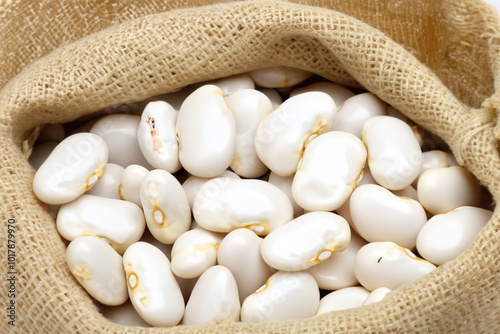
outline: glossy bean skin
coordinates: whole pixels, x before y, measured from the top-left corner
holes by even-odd
[[[409,250],[391,242],[372,242],[362,247],[356,256],[355,263],[355,274],[360,284],[370,291],[383,287],[393,290],[404,284],[419,278],[429,273],[434,270],[436,266],[427,261],[417,257]]]
[[[193,215],[199,225],[208,230],[216,232],[229,232],[237,228],[245,227],[250,229],[262,237],[293,219],[293,209],[289,199],[281,190],[271,184],[261,180],[249,179],[216,178],[205,183],[198,192],[193,205]]]
[[[293,174],[296,170],[305,148],[308,142],[317,136],[329,130],[336,116],[336,109],[335,102],[328,94],[320,92],[307,92],[288,99],[270,114],[264,118],[257,128],[255,139],[255,147],[257,154],[262,162],[274,172],[281,176],[288,176]]]
[[[170,263],[167,257],[157,248],[149,244],[142,242],[137,242],[130,246],[123,255],[123,266],[126,274],[128,293],[134,307],[141,317],[148,323],[157,327],[165,327],[177,325],[181,321],[185,309],[183,297],[177,282],[170,269]]]
[[[152,235],[161,242],[168,244],[172,244],[180,235],[188,230],[191,224],[191,213],[188,199],[186,194],[180,183],[173,175],[166,171],[161,169],[157,169],[148,173],[141,184],[140,193],[141,201],[148,228]]]
[[[354,189],[365,164],[367,155],[366,149],[360,139],[350,133],[341,131],[333,131],[321,135],[311,141],[307,146],[300,164],[294,177],[292,185],[292,195],[296,202],[306,210],[315,211],[334,211],[343,205]]]
[[[302,82],[312,76],[312,73],[299,69],[282,66],[276,66],[252,71],[248,73],[256,85],[267,88],[273,88],[290,87]]]
[[[155,168],[161,168],[173,174],[181,168],[179,160],[179,146],[177,140],[175,129],[178,113],[169,103],[162,101],[152,101],[146,106],[141,115],[140,123],[137,129],[137,137],[139,146],[142,153],[149,164]]]
[[[422,162],[422,152],[420,146],[411,129],[406,123],[393,117],[385,116],[377,116],[369,119],[363,124],[362,133],[362,139],[368,151],[368,165],[373,176],[378,183],[389,190],[399,190],[408,186],[417,178]]]
[[[261,254],[265,262],[275,269],[286,271],[295,271],[304,270],[317,264],[322,262],[335,253],[344,251],[350,243],[350,227],[345,219],[333,213],[327,212],[309,212],[297,218],[275,230],[265,237],[261,247]]]
[[[71,202],[80,196],[93,186],[102,177],[108,161],[108,148],[105,142],[98,135],[87,133],[80,133],[68,137],[57,145],[36,172],[33,181],[33,191],[38,198],[48,204],[61,204]]]
[[[316,315],[318,315],[333,311],[345,310],[355,308],[362,306],[365,301],[370,295],[370,291],[369,291],[363,287],[357,286],[353,286],[339,289],[328,294],[321,299]]]
[[[225,266],[217,265],[206,270],[199,278],[194,287],[190,297],[186,305],[185,312],[182,324],[187,325],[193,325],[214,324],[234,322],[238,321],[240,316],[240,303],[237,285],[233,275]]]
[[[140,191],[142,183],[144,179],[148,174],[149,170],[144,167],[139,165],[134,164],[126,167],[123,172],[121,177],[121,181],[118,187],[118,191],[120,199],[132,202],[142,208],[142,204],[140,196]]]
[[[242,322],[256,323],[276,321],[292,319],[301,319],[314,316],[319,306],[319,290],[313,277],[307,271],[291,272],[278,271],[269,278],[264,286],[246,298],[243,303],[241,309],[241,318]]]
[[[432,168],[424,172],[420,177],[417,186],[418,198],[423,207],[431,213],[434,214],[446,213],[460,206],[477,206],[481,200],[481,187],[472,174],[464,168],[459,166],[453,166],[449,167],[440,167]]]
[[[196,90],[187,97],[182,104],[177,118],[176,131],[179,143],[179,157],[181,164],[190,174],[206,178],[215,177],[227,169],[233,159],[235,148],[235,123],[234,118],[225,101],[221,89],[213,85],[204,85]]]
[[[87,235],[101,237],[107,239],[115,250],[122,255],[128,246],[140,239],[145,229],[145,222],[143,213],[138,206],[130,202],[84,194],[75,201],[62,205],[58,213],[56,221],[58,231],[64,238],[70,241],[78,237]]]
[[[487,223],[494,212],[482,208],[467,206],[462,206],[444,214],[439,214],[431,217],[427,223],[423,226],[418,235],[417,242],[417,249],[422,257],[436,265],[441,265],[454,259],[468,247],[474,238]]]
[[[125,274],[122,265],[122,257],[104,240],[98,237],[86,236],[82,236],[71,241],[66,250],[66,260],[71,272],[90,295],[100,302],[106,305],[119,305],[124,303],[128,298],[126,280]]]

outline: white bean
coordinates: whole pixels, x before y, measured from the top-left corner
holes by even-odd
[[[327,259],[320,263],[309,268],[308,270],[316,280],[320,289],[331,290],[335,290],[357,285],[358,281],[354,272],[354,265],[356,254],[367,242],[363,239],[355,232],[351,230],[351,237],[349,245],[344,251],[333,254]]]
[[[263,285],[272,274],[272,270],[261,257],[260,250],[263,239],[259,237],[253,232],[245,228],[241,228],[228,233],[224,238],[220,244],[217,253],[217,260],[218,264],[227,267],[233,274],[237,284],[239,293],[240,300],[243,300]]]
[[[62,205],[58,213],[56,222],[59,233],[66,239],[70,241],[80,236],[88,235],[101,237],[107,239],[111,245],[118,253],[122,254],[128,246],[140,239],[145,229],[145,224],[143,212],[138,206],[129,202],[115,199],[105,198],[86,194],[72,202]]]
[[[365,122],[372,117],[378,116],[387,115],[387,104],[379,98],[374,93],[363,93],[352,96],[345,101],[339,110],[336,118],[331,128],[334,131],[345,131],[351,133],[361,139],[362,129]]]
[[[182,321],[182,325],[192,325],[215,324],[235,322],[239,320],[240,312],[240,302],[237,285],[233,275],[225,266],[217,265],[206,270],[199,278],[194,287],[190,297],[186,305],[184,317]]]
[[[415,256],[411,251],[392,242],[372,242],[362,247],[356,256],[355,263],[355,275],[362,286],[371,291],[381,287],[385,287],[393,290],[404,284],[412,281],[424,276],[434,270],[436,266],[429,262]]]
[[[98,301],[106,305],[119,305],[124,303],[128,298],[125,274],[122,265],[122,257],[104,240],[100,238],[89,236],[81,236],[70,242],[66,250],[66,260],[71,272],[88,293]]]
[[[255,85],[251,77],[247,73],[239,74],[223,78],[212,81],[209,83],[218,87],[222,90],[224,97],[228,97],[234,93],[240,90],[249,89],[255,89]]]
[[[265,235],[293,219],[293,208],[285,193],[270,183],[261,180],[251,179],[246,180],[226,178],[216,178],[205,183],[198,192],[193,205],[193,215],[199,225],[208,230],[218,232],[229,232],[237,228],[245,227],[251,229],[258,235]]]
[[[390,190],[397,190],[402,189],[408,186],[417,178],[422,161],[422,151],[410,127],[404,122],[393,117],[385,116],[377,116],[369,119],[364,123],[362,131],[362,139],[368,151],[368,162],[372,175],[379,184]]]
[[[246,298],[243,303],[241,309],[241,321],[249,323],[256,323],[276,321],[291,319],[301,319],[314,316],[318,308],[320,299],[318,286],[311,274],[305,271],[291,272],[278,271],[269,278],[264,286]]]
[[[257,178],[265,174],[268,170],[267,166],[262,163],[255,150],[255,133],[262,119],[273,111],[271,101],[261,92],[251,89],[244,89],[236,92],[226,98],[226,102],[234,117],[236,129],[236,143],[234,156],[230,166],[232,170],[241,176],[249,178]]]
[[[381,241],[391,241],[409,249],[414,249],[419,231],[427,221],[427,216],[425,211],[420,203],[410,198],[397,196],[381,186],[370,184],[366,184],[356,189],[352,194],[350,200],[350,211],[352,222],[360,236],[370,242]]]
[[[159,249],[145,242],[137,242],[130,246],[123,255],[123,266],[126,272],[128,292],[131,301],[134,307],[141,317],[148,323],[154,326],[161,327],[173,326],[178,324],[182,319],[184,312],[184,300],[176,280],[170,269],[170,263],[168,259]]]
[[[118,114],[111,114],[101,117],[92,127],[90,132],[100,136],[106,143],[109,149],[109,162],[118,164],[125,168],[130,165],[137,164],[149,169],[151,169],[151,165],[147,161],[142,153],[138,143],[137,134],[138,127],[140,123],[140,117],[136,115]]]
[[[290,94],[290,97],[301,94],[306,92],[315,91],[323,92],[329,95],[334,101],[338,110],[341,108],[345,101],[355,95],[351,90],[339,84],[331,82],[318,82],[302,87],[293,89]]]
[[[313,266],[329,258],[333,253],[342,252],[348,247],[350,239],[350,228],[346,220],[339,215],[329,212],[318,212],[307,213],[278,228],[267,235],[262,243],[261,250],[261,254],[265,262],[272,267],[278,270],[289,271],[294,271],[303,270]]]
[[[431,213],[434,214],[446,213],[461,206],[478,206],[481,200],[482,192],[481,187],[472,174],[464,168],[459,166],[452,166],[450,167],[440,167],[432,168],[424,172],[420,177],[417,186],[418,198],[423,207]]]
[[[207,178],[217,176],[228,168],[233,158],[235,149],[235,123],[234,118],[225,101],[221,89],[213,85],[206,85],[197,89],[185,99],[181,107],[177,118],[176,131],[179,142],[179,158],[182,165],[190,174]]]
[[[125,168],[122,174],[121,182],[118,188],[120,199],[132,202],[142,208],[142,205],[140,197],[140,190],[142,182],[149,172],[146,168],[139,165],[130,165]]]
[[[343,288],[332,292],[321,298],[319,306],[316,315],[318,315],[333,311],[345,310],[359,307],[363,305],[363,304],[370,294],[368,290],[363,287],[357,286]]]
[[[118,189],[121,182],[121,178],[124,171],[123,167],[119,165],[111,163],[108,163],[100,180],[91,188],[85,194],[117,199],[121,199],[118,190]]]
[[[262,87],[273,88],[290,87],[300,83],[304,81],[313,75],[313,73],[303,70],[289,67],[281,66],[276,66],[252,71],[248,73],[255,83],[257,85]]]
[[[53,150],[44,162],[38,169],[34,177],[33,184],[33,189],[35,194],[39,199],[48,204],[60,204],[67,203],[76,199],[93,186],[102,176],[108,160],[108,149],[106,144],[99,136],[88,133],[80,133],[68,137],[58,144]]]
[[[258,155],[262,162],[278,175],[285,176],[292,175],[296,170],[306,145],[311,140],[317,136],[329,130],[336,116],[336,109],[335,102],[328,94],[320,92],[307,92],[288,99],[274,111],[263,119],[257,129],[255,137],[255,148]]]
[[[223,238],[222,235],[201,229],[194,229],[186,232],[179,236],[175,242],[172,249],[171,263],[172,271],[177,276],[187,279],[195,278],[201,275],[207,269],[216,264],[217,256],[217,250]]]
[[[169,104],[163,101],[154,101],[147,104],[141,116],[140,123],[137,130],[137,140],[142,153],[149,164],[154,167],[163,169],[171,173],[178,171],[181,167],[179,160],[179,147],[175,131],[177,116],[178,112]]]
[[[391,290],[387,288],[383,287],[379,287],[379,288],[374,289],[366,299],[363,304],[363,305],[367,305],[379,302],[380,301],[389,293],[391,292]]]
[[[141,184],[140,195],[142,205],[148,228],[152,235],[161,242],[168,244],[172,244],[180,235],[188,230],[191,224],[191,212],[187,195],[179,182],[173,175],[166,171],[161,169],[150,171]]]
[[[467,206],[462,206],[444,214],[439,214],[432,217],[422,228],[417,239],[417,248],[420,255],[425,259],[437,265],[441,265],[455,258],[467,248],[478,233],[487,223],[494,212],[482,208]]]
[[[311,141],[307,146],[292,183],[292,195],[296,202],[306,210],[315,211],[332,211],[338,209],[348,198],[356,186],[356,182],[365,164],[367,155],[366,149],[360,139],[350,133],[341,131],[333,131],[321,135]]]

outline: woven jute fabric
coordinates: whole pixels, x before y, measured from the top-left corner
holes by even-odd
[[[372,91],[415,121],[447,142],[461,164],[474,174],[498,202],[500,194],[500,164],[497,119],[500,102],[500,30],[498,13],[478,0],[456,0],[388,1],[366,0],[229,1],[185,1],[11,0],[0,2],[0,157],[1,284],[2,316],[0,332],[25,333],[324,333],[500,333],[500,210],[495,209],[492,219],[463,254],[421,279],[402,286],[379,303],[360,308],[329,313],[313,318],[261,324],[231,323],[196,327],[148,328],[125,327],[111,323],[100,314],[96,305],[72,276],[65,262],[65,244],[57,232],[54,220],[45,205],[31,191],[34,172],[27,160],[41,125],[49,123],[64,123],[117,104],[139,101],[189,84],[270,66],[283,65],[309,70],[335,82]],[[15,305],[15,327],[8,324],[11,302]],[[9,221],[14,230],[8,232]]]

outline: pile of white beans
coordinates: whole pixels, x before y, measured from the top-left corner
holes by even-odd
[[[329,311],[353,308],[380,301],[387,293],[434,270],[438,266],[457,257],[468,245],[492,215],[491,207],[484,205],[484,190],[467,170],[458,165],[452,154],[442,149],[422,149],[429,134],[372,93],[357,93],[332,82],[311,79],[312,73],[284,67],[277,67],[247,73],[188,87],[150,102],[136,114],[109,113],[83,124],[65,137],[63,125],[46,125],[29,160],[36,171],[33,183],[34,194],[53,209],[59,233],[69,242],[66,255],[70,271],[87,292],[101,304],[106,317],[121,324],[147,326],[199,325],[238,321],[263,322],[312,317]]]

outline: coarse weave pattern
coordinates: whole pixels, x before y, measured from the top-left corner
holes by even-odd
[[[0,2],[0,150],[0,198],[2,230],[0,234],[2,272],[9,270],[7,252],[7,221],[14,218],[16,229],[16,327],[9,326],[4,314],[0,323],[0,332],[25,333],[291,333],[369,333],[380,332],[403,333],[500,333],[500,209],[496,209],[492,218],[473,243],[459,258],[440,267],[428,276],[403,286],[379,303],[356,309],[335,312],[308,319],[259,324],[233,323],[195,327],[147,328],[124,327],[108,322],[70,273],[65,262],[65,244],[58,234],[52,216],[32,192],[33,171],[27,160],[40,126],[47,123],[63,123],[116,104],[139,101],[193,83],[275,65],[286,65],[311,71],[333,81],[370,90],[448,143],[461,164],[468,168],[491,193],[497,202],[500,195],[500,159],[498,145],[497,111],[500,107],[500,27],[496,12],[478,0],[426,0],[418,1],[348,0],[240,1],[220,3],[214,0],[184,1],[11,0]],[[8,283],[4,274],[1,279],[2,312],[6,315]]]

